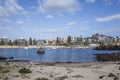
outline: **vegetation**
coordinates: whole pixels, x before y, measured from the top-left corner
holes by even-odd
[[[65,74],[64,76],[56,78],[55,80],[64,80],[68,78],[67,74],[66,76]]]
[[[37,42],[35,38],[33,41],[33,45],[37,45]]]
[[[13,45],[11,40],[9,40],[8,45],[12,45],[11,46]]]
[[[4,41],[5,40],[1,39],[1,45],[5,45]]]
[[[80,78],[78,77],[85,78],[81,75],[73,75],[75,76],[71,76],[73,77]]]
[[[68,36],[67,39],[67,43],[70,44],[71,44],[72,39],[71,36]]]
[[[9,65],[9,62],[7,61],[4,63],[7,65]]]
[[[60,45],[60,38],[58,36],[56,39],[56,45]]]
[[[36,78],[38,79],[34,79],[37,80],[50,80],[47,78]]]
[[[0,66],[0,73],[8,73],[10,71],[8,69]]]
[[[32,45],[32,38],[30,36],[29,41],[29,45]]]
[[[0,73],[8,73],[10,71],[7,69],[2,69],[4,70],[0,70]]]
[[[19,73],[24,74],[31,73],[33,72],[29,69],[23,68],[19,70]]]

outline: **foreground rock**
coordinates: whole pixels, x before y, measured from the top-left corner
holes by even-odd
[[[8,58],[0,56],[0,60],[4,60],[8,59]]]
[[[0,56],[0,60],[5,60],[9,59],[10,60],[14,59],[14,57],[7,57],[9,58]]]
[[[118,53],[106,54],[94,54],[97,56],[95,57],[97,61],[120,61],[120,52],[116,52]]]

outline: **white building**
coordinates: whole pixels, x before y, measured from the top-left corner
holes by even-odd
[[[25,46],[27,43],[26,42],[27,40],[22,37],[21,36],[18,40],[19,45],[21,46]]]
[[[0,38],[0,42],[2,42],[3,40],[4,45],[7,45],[9,41],[8,37],[4,36]]]

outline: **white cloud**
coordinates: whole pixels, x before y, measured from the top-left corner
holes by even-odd
[[[0,17],[5,17],[9,15],[7,13],[3,6],[0,5]]]
[[[19,5],[17,4],[17,0],[4,0],[0,1],[0,17],[5,17],[6,16],[13,15],[24,14],[25,12],[23,8]]]
[[[67,23],[67,26],[72,26],[78,24],[74,21]]]
[[[94,0],[86,0],[86,2],[90,3],[94,3],[96,1]]]
[[[0,27],[0,31],[6,31],[13,30],[13,28],[9,26],[3,26],[5,27]]]
[[[49,29],[50,28],[41,28],[43,29],[38,29],[33,32],[37,32],[50,33],[56,33],[60,31],[60,29],[55,28],[57,29],[53,28]]]
[[[80,30],[84,31],[88,31],[89,29],[89,28],[85,26],[81,26],[83,27],[80,27]]]
[[[24,21],[18,21],[15,23],[20,24],[24,24]]]
[[[114,33],[112,34],[116,33],[119,33],[120,29],[120,26],[114,26],[110,27],[109,25],[109,29],[107,29],[96,31],[97,32],[106,34],[109,33],[109,34]]]
[[[111,5],[112,3],[112,1],[110,0],[103,0],[104,5]]]
[[[45,17],[49,19],[52,19],[54,17],[51,15],[46,15]]]
[[[12,21],[10,19],[6,18],[0,18],[0,22],[3,23],[12,23]]]
[[[79,1],[77,0],[68,0],[70,1],[64,0],[38,0],[39,6],[39,12],[44,13],[49,13],[53,12],[57,13],[66,12],[73,12],[79,10],[81,7],[81,5]]]
[[[120,14],[114,14],[116,15],[106,16],[108,17],[96,18],[95,20],[99,22],[106,22],[114,20],[120,19]]]
[[[77,23],[78,22],[72,21],[68,23],[62,28],[67,29],[68,29],[75,26]]]
[[[61,13],[56,13],[58,14],[56,15],[63,16],[63,14]]]

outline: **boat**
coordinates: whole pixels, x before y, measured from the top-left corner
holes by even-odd
[[[50,48],[54,49],[57,49],[59,47],[57,46],[54,46]]]
[[[30,49],[28,47],[24,47],[24,49]]]
[[[37,52],[38,54],[42,54],[45,53],[44,49],[43,48],[39,48]]]

